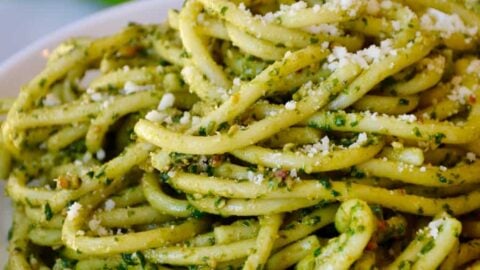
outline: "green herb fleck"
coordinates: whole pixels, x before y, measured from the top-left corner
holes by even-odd
[[[220,13],[223,17],[224,16],[228,9],[228,7],[227,6],[223,6],[220,11]]]
[[[44,209],[44,211],[45,217],[47,221],[51,220],[53,216],[53,212],[49,204],[50,203],[46,203]]]
[[[409,105],[409,100],[404,98],[400,98],[399,101],[399,105],[404,105],[402,106]]]
[[[427,253],[434,248],[435,244],[435,241],[432,239],[428,241],[422,248],[420,252],[422,253],[420,254],[425,254]]]
[[[344,115],[335,115],[334,122],[336,126],[340,127],[345,125],[346,121],[346,119]]]

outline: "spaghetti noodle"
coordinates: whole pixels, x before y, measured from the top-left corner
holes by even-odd
[[[43,71],[23,87],[16,99],[0,99],[0,113],[5,114],[0,136],[0,177],[8,178],[7,192],[14,203],[14,219],[9,240],[9,269],[287,269],[452,269],[479,265],[480,155],[480,62],[478,55],[480,16],[472,1],[435,0],[429,1],[347,0],[307,1],[233,0],[187,0],[181,11],[170,10],[167,23],[155,25],[131,24],[117,34],[99,39],[75,38],[61,44],[51,55]]]

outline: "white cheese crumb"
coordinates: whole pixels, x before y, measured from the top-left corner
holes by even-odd
[[[148,112],[145,117],[148,120],[154,122],[162,122],[167,116],[167,114],[160,112],[156,111],[158,110],[153,110],[149,112]]]
[[[85,164],[86,163],[89,162],[92,158],[92,154],[89,152],[87,152],[83,155],[82,160]]]
[[[43,106],[48,107],[59,105],[61,104],[61,102],[59,98],[54,93],[50,93],[46,95],[42,102]]]
[[[395,31],[399,31],[401,27],[401,25],[400,21],[395,20],[393,21],[392,22],[392,26]]]
[[[111,200],[113,199],[108,199],[105,203],[105,207],[103,208],[107,211],[110,211],[115,208],[115,201]]]
[[[175,177],[176,173],[176,171],[175,170],[171,170],[166,174],[171,178]]]
[[[103,96],[102,94],[97,92],[94,92],[90,94],[90,99],[95,102],[98,102],[103,100]]]
[[[474,162],[476,159],[476,154],[472,152],[468,152],[466,155],[466,159],[470,162]]]
[[[102,160],[104,160],[106,156],[106,154],[104,150],[105,149],[99,149],[96,153],[96,158],[101,161]]]
[[[478,73],[476,74],[480,73],[480,60],[478,59],[476,59],[472,61],[467,68],[467,73]]]
[[[415,115],[411,114],[402,114],[404,115],[399,115],[398,118],[403,121],[405,121],[409,123],[412,123],[416,121],[417,119]]]
[[[190,121],[191,116],[189,112],[184,112],[184,113],[180,119],[179,121],[181,125],[182,124],[185,125],[189,123]]]
[[[447,171],[447,167],[443,166],[439,166],[439,169],[442,171]]]
[[[464,104],[466,104],[467,99],[472,96],[475,96],[473,92],[468,88],[464,86],[457,85],[448,96],[447,96],[449,100],[455,101],[463,105]]]
[[[392,8],[393,4],[391,1],[385,0],[387,1],[382,1],[380,5],[382,9],[388,9]]]
[[[233,79],[233,85],[238,86],[240,86],[241,82],[241,79],[237,77]]]
[[[162,111],[173,106],[175,101],[175,96],[171,93],[165,93],[162,97],[159,104],[157,108],[158,110]]]
[[[187,78],[192,76],[193,72],[193,68],[190,66],[186,66],[181,70],[181,74],[182,76]]]
[[[312,34],[316,34],[323,33],[328,34],[334,36],[338,36],[344,33],[343,32],[343,31],[339,29],[336,25],[332,24],[317,24],[319,25],[315,25],[309,26],[304,28],[304,30]]]
[[[89,229],[94,232],[101,236],[105,236],[109,234],[108,230],[104,227],[100,225],[101,223],[101,221],[97,219],[93,218],[95,219],[91,219],[88,223]]]
[[[149,90],[155,89],[153,85],[138,85],[131,81],[127,81],[124,85],[122,92],[127,95],[132,93]]]
[[[380,10],[380,5],[377,0],[369,0],[367,4],[366,10],[369,15],[377,15]]]
[[[428,8],[425,14],[421,18],[420,22],[423,29],[431,31],[438,31],[442,37],[446,38],[450,37],[453,33],[459,33],[470,36],[475,36],[477,33],[477,27],[467,27],[462,20],[458,14],[448,14],[436,9],[432,8]]]
[[[264,179],[264,177],[262,173],[257,174],[252,171],[248,171],[247,174],[247,176],[248,180],[258,185],[262,183]]]
[[[80,203],[76,202],[74,202],[68,209],[67,214],[67,218],[68,220],[72,220],[76,218],[79,214],[80,209],[81,211],[82,205]]]
[[[421,171],[419,172],[426,172],[426,168],[427,167],[423,166],[422,167],[421,166],[419,170]]]
[[[193,116],[192,119],[192,125],[196,125],[200,123],[201,119],[201,118],[197,116]]]
[[[361,147],[362,146],[366,143],[368,142],[368,137],[366,133],[364,132],[359,134],[358,135],[356,142],[350,145],[349,148]]]
[[[442,223],[443,219],[438,219],[440,220],[436,220],[429,223],[428,227],[430,230],[429,229],[429,234],[432,238],[436,239],[438,236],[439,232],[439,228]]]
[[[296,101],[290,100],[292,101],[288,101],[285,105],[285,108],[288,110],[295,110],[296,108]]]
[[[323,155],[327,155],[329,153],[330,149],[330,140],[328,136],[324,136],[320,141],[314,144],[308,145],[304,145],[302,149],[301,148],[302,152],[306,153],[308,157],[312,157],[317,154],[320,153]]]

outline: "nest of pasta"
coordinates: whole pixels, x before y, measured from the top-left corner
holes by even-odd
[[[188,0],[180,11],[170,10],[167,23],[156,25],[129,25],[119,33],[99,39],[75,38],[64,42],[50,54],[44,70],[23,87],[17,99],[1,99],[0,111],[7,114],[1,128],[0,175],[8,179],[7,192],[14,202],[14,222],[9,240],[9,269],[131,269],[241,269],[377,269],[459,269],[480,258],[480,158],[480,103],[476,100],[480,90],[480,61],[478,53],[480,17],[473,1],[351,1]]]

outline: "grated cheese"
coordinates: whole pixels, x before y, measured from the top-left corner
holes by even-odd
[[[137,92],[150,90],[154,89],[154,86],[152,85],[138,85],[131,81],[127,81],[124,85],[123,89],[121,91],[122,93],[127,95],[133,93]]]
[[[480,60],[478,59],[476,59],[472,61],[467,68],[466,72],[469,73],[480,73]]]
[[[104,160],[106,156],[106,154],[104,150],[105,149],[99,149],[96,153],[96,158],[99,160]]]
[[[256,174],[252,171],[248,171],[247,174],[247,176],[248,180],[258,185],[259,184],[261,184],[263,182],[264,178],[263,174]]]
[[[466,155],[466,159],[470,162],[474,162],[476,159],[476,154],[472,152],[468,152]]]
[[[80,203],[76,202],[74,202],[68,209],[67,214],[67,218],[68,220],[72,220],[76,218],[79,214],[80,209],[81,211],[82,205]]]
[[[285,108],[288,110],[295,110],[296,108],[296,101],[290,100],[292,101],[288,101],[285,105]]]
[[[432,8],[428,8],[424,15],[420,19],[420,23],[422,28],[426,30],[432,31],[436,31],[440,32],[441,37],[448,38],[454,33],[458,33],[470,36],[475,36],[478,30],[477,27],[467,27],[462,20],[458,14],[448,14],[436,9]]]
[[[152,122],[162,122],[167,116],[167,114],[160,112],[156,110],[151,110],[153,111],[148,112],[145,117],[148,120]]]
[[[350,145],[349,148],[354,148],[363,146],[364,144],[368,142],[368,137],[366,133],[364,132],[359,134],[358,135],[356,142]]]
[[[162,97],[157,108],[160,111],[162,111],[173,106],[175,101],[175,96],[171,93],[165,93]]]
[[[179,124],[183,124],[185,125],[189,123],[190,121],[191,116],[189,112],[184,112],[183,116],[181,117],[179,121],[181,123]]]
[[[48,107],[59,105],[61,104],[61,102],[57,95],[54,94],[54,93],[50,93],[46,95],[42,102],[43,106]]]
[[[108,199],[105,203],[105,207],[103,208],[107,211],[110,211],[114,209],[116,204],[114,203],[116,202],[111,199]]]
[[[415,115],[411,114],[402,114],[404,115],[399,115],[398,118],[403,121],[405,121],[409,123],[413,123],[414,122],[418,119],[417,118]]]

